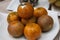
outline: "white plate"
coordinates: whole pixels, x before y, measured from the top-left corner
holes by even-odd
[[[0,16],[0,19],[3,19],[3,21],[2,20],[0,20],[0,22],[1,24],[0,24],[0,40],[27,40],[24,37],[21,37],[21,38],[14,38],[11,35],[9,35],[8,30],[7,31],[8,23],[7,23],[7,16],[8,14],[0,13],[0,15],[2,15],[2,16]],[[53,40],[56,36],[59,31],[59,22],[58,22],[58,17],[56,12],[53,12],[53,11],[48,11],[49,14],[48,15],[50,15],[53,19],[54,20],[54,24],[52,30],[49,31],[49,32],[46,33],[42,33],[41,38],[39,40]],[[1,17],[2,17],[2,18]],[[1,22],[2,21],[2,22]]]
[[[16,10],[19,4],[19,0],[12,0],[9,5],[8,4],[7,10],[14,10],[12,11]],[[39,0],[38,3],[39,4],[35,7],[43,7],[47,9],[48,9],[49,5],[49,4],[48,0]],[[60,15],[60,10],[57,9],[52,6],[52,11],[58,12],[57,13],[59,17]]]

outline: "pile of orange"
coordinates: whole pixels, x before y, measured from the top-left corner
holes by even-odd
[[[29,40],[34,40],[38,39],[41,35],[42,32],[46,32],[50,30],[51,28],[52,30],[53,24],[53,20],[48,14],[47,10],[45,8],[41,7],[34,9],[32,5],[29,3],[23,3],[23,4],[18,6],[17,11],[18,12],[13,12],[9,13],[8,18],[7,16],[8,25],[9,23],[8,28],[8,30],[9,34],[13,36],[14,37],[19,37],[23,35],[23,33],[25,37]]]

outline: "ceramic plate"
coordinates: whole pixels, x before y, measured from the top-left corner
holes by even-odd
[[[23,37],[19,38],[14,38],[8,33],[7,26],[8,28],[7,18],[8,14],[6,13],[0,13],[0,40],[27,40]],[[52,17],[54,21],[54,23],[53,27],[50,31],[46,33],[42,33],[40,38],[38,39],[41,40],[53,40],[56,36],[59,31],[59,25],[57,13],[52,11],[48,11],[48,15]]]

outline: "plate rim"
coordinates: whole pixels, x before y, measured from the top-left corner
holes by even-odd
[[[0,12],[0,14],[4,16],[4,17],[9,14]],[[59,31],[59,28],[53,39],[52,40],[55,38]],[[57,14],[57,13],[58,12],[53,12],[55,13],[56,13],[56,16]],[[59,20],[58,22],[58,27],[59,25]],[[47,11],[52,12],[54,11],[49,11],[49,10]],[[57,21],[58,19],[58,15],[57,17]]]

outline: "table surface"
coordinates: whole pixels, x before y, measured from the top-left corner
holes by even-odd
[[[8,13],[10,11],[6,10],[6,9],[9,4],[11,0],[3,0],[5,1],[1,1],[0,4],[0,12]],[[59,32],[55,38],[54,40],[60,40],[60,30]],[[60,23],[60,17],[58,17],[59,21],[59,25]]]

